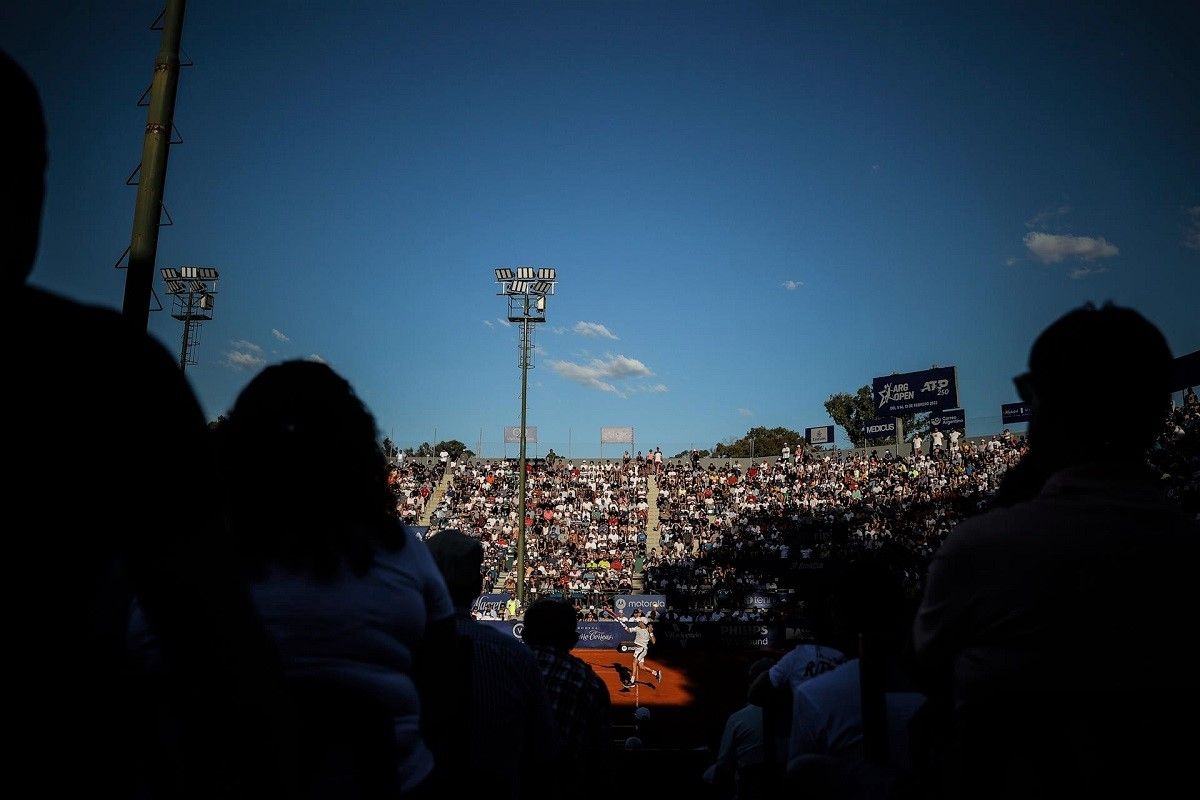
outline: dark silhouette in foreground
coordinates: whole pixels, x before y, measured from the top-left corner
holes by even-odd
[[[603,797],[608,788],[603,771],[591,770],[598,757],[601,761],[611,748],[610,721],[611,705],[607,688],[589,665],[569,652],[578,641],[576,612],[569,603],[550,600],[537,600],[524,614],[523,642],[532,649],[543,677],[553,711],[561,754],[554,780],[569,782],[585,774],[589,776],[587,785],[577,789],[586,797]]]
[[[5,711],[13,735],[7,743],[8,782],[46,796],[131,796],[135,791],[177,797],[268,795],[275,784],[276,732],[281,684],[274,655],[252,606],[219,512],[203,416],[188,386],[165,349],[110,311],[89,307],[26,285],[38,247],[47,161],[46,129],[36,88],[14,61],[0,53],[0,91],[7,112],[0,133],[0,254],[6,299],[7,391],[17,403],[5,442],[12,469],[5,492],[7,517],[21,526],[8,537],[5,607],[12,611],[7,631],[10,696]],[[126,668],[126,627],[135,597],[159,643],[165,669],[154,687],[132,682]],[[170,759],[146,709],[165,704],[176,710]]]
[[[464,711],[461,677],[446,667],[454,662],[453,608],[445,584],[426,546],[398,521],[373,418],[346,381],[323,364],[294,360],[266,368],[242,391],[219,434],[220,470],[232,525],[246,571],[252,576],[252,598],[276,644],[298,705],[294,717],[312,757],[296,761],[289,776],[294,794],[308,797],[385,796],[390,792],[431,791],[454,776],[463,756],[454,736]],[[324,713],[338,708],[338,698],[344,698],[347,715],[313,724],[307,719],[310,706]],[[361,729],[378,732],[379,739],[347,738]]]
[[[447,670],[461,669],[463,687],[470,686],[469,712],[460,722],[457,740],[466,755],[455,787],[464,797],[488,796],[511,800],[538,797],[553,787],[547,782],[548,770],[557,754],[556,737],[547,694],[534,654],[516,638],[472,619],[470,609],[482,590],[483,547],[479,540],[456,530],[444,530],[427,541],[429,549],[447,584],[454,607],[460,664],[453,662],[444,665]],[[504,747],[495,747],[494,725],[503,720],[505,732]]]
[[[1194,623],[1196,606],[1189,573],[1195,566],[1197,527],[1167,502],[1144,460],[1167,411],[1171,356],[1161,333],[1138,313],[1125,308],[1088,306],[1066,314],[1039,336],[1030,353],[1029,372],[1014,380],[1032,412],[1029,434],[1031,466],[1015,476],[1002,507],[958,525],[934,558],[914,631],[916,650],[931,690],[947,709],[931,758],[945,795],[972,798],[1085,796],[1136,791],[1139,796],[1163,796],[1184,774],[1197,691],[1193,673],[1172,643]]]

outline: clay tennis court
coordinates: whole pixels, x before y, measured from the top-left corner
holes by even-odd
[[[660,682],[646,669],[639,670],[638,684],[632,689],[624,688],[623,681],[631,675],[632,654],[611,650],[577,649],[572,653],[588,663],[609,689],[615,724],[631,718],[634,708],[641,706],[651,710],[660,744],[682,747],[716,745],[726,718],[745,703],[746,677],[749,664],[766,653],[750,651],[674,650],[657,654],[652,646],[644,666],[662,670],[663,678]]]

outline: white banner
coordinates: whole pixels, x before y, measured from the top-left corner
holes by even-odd
[[[520,443],[520,426],[505,426],[503,430],[503,437],[504,443]],[[526,442],[537,443],[537,426],[526,426]]]
[[[634,441],[634,427],[602,427],[601,432],[601,444],[620,443],[628,443],[632,444]]]

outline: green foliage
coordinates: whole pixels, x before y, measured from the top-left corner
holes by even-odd
[[[692,453],[692,449],[686,449],[670,457],[673,460],[677,460],[681,459],[686,460],[690,459]],[[711,456],[711,451],[707,449],[700,449],[696,451],[699,458],[707,458]]]
[[[399,450],[389,437],[385,437],[382,443],[382,449],[386,459],[390,461],[395,459],[399,452]]]
[[[853,394],[839,393],[831,395],[824,405],[827,412],[837,425],[843,428],[854,447],[866,447],[873,443],[861,433],[863,424],[875,418],[875,407],[872,387],[866,384]],[[910,439],[915,433],[926,433],[929,429],[928,414],[906,415],[899,418],[906,439]],[[879,446],[886,446],[889,442],[879,441]]]
[[[468,446],[458,440],[449,440],[447,441],[442,441],[433,446],[432,451],[432,455],[440,457],[441,451],[446,451],[449,455],[450,461],[457,461],[461,456],[469,458],[475,454],[466,447]]]
[[[718,443],[711,452],[712,457],[719,458],[729,457],[734,458],[776,458],[780,456],[784,446],[787,445],[793,453],[806,447],[803,433],[782,427],[768,428],[760,426],[750,429],[747,434],[739,439]]]

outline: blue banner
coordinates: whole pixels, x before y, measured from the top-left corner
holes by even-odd
[[[1031,415],[1031,411],[1027,403],[1023,402],[1002,404],[1002,421],[1004,425],[1025,422],[1029,422]]]
[[[614,599],[613,608],[619,616],[630,617],[635,610],[641,610],[643,614],[648,614],[652,610],[658,610],[661,615],[667,608],[665,595],[640,594],[642,595],[617,595]]]
[[[941,367],[916,372],[873,378],[873,394],[876,414],[896,416],[920,412],[950,409],[958,407],[956,367]]]
[[[863,423],[861,430],[862,434],[869,439],[894,439],[896,435],[896,418],[885,418],[883,419],[876,419]]]
[[[618,650],[623,642],[633,642],[633,634],[622,623],[611,621],[581,621],[576,624],[579,638],[576,648]],[[521,640],[524,629],[524,622],[519,620],[504,621],[498,620],[479,620],[480,623]]]
[[[834,425],[810,428],[806,428],[805,433],[805,437],[807,442],[812,445],[826,444],[833,443],[834,439]]]
[[[965,431],[965,410],[961,409],[953,409],[944,411],[940,413],[934,412],[930,417],[929,422],[932,427],[936,427],[946,430],[957,429],[961,431]]]

